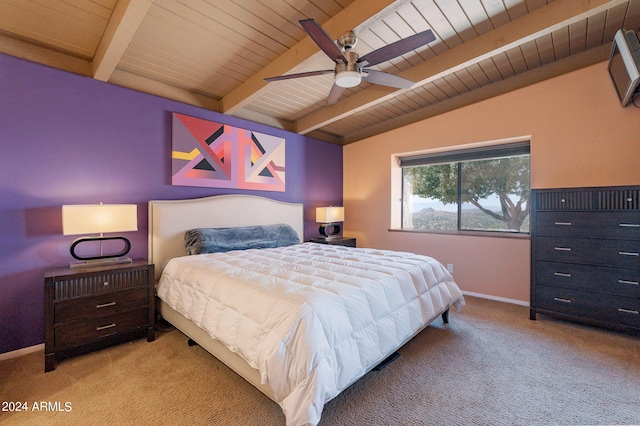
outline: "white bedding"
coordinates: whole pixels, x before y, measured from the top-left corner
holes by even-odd
[[[248,250],[173,258],[165,267],[157,288],[158,296],[245,360],[260,373],[262,381],[270,385],[286,417],[288,425],[314,425],[319,422],[324,404],[376,365],[451,305],[459,309],[465,302],[460,290],[447,270],[433,258],[408,253],[305,243],[276,249]]]

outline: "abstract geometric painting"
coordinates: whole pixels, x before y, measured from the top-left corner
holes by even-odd
[[[242,189],[285,192],[285,139],[223,124],[175,113],[173,113],[172,124],[172,185]]]

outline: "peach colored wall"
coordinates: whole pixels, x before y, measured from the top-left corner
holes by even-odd
[[[445,264],[454,264],[454,276],[463,291],[529,303],[530,241],[525,239],[414,233],[389,231],[391,224],[391,159],[394,154],[527,136],[531,141],[531,170],[532,188],[626,185],[640,185],[640,109],[633,106],[621,108],[604,62],[410,125],[348,145],[344,147],[344,175],[345,235],[358,237],[358,246],[410,251],[432,256]]]

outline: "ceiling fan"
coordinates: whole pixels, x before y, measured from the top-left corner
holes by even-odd
[[[436,39],[431,30],[426,30],[373,51],[361,57],[353,49],[357,41],[356,35],[351,30],[342,36],[335,42],[314,19],[307,19],[299,21],[303,28],[324,53],[328,55],[336,64],[334,70],[321,70],[284,75],[276,77],[264,78],[268,82],[334,73],[334,83],[327,99],[327,105],[335,104],[343,92],[345,88],[355,87],[363,80],[376,84],[399,88],[409,88],[415,83],[402,77],[363,67],[374,66],[409,52]]]

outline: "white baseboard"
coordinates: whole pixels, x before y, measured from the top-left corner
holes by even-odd
[[[530,303],[527,301],[523,301],[495,296],[478,293],[465,291],[462,291],[463,295],[467,295],[475,297],[481,298],[498,301],[508,303],[529,307],[530,307]]]
[[[14,358],[38,351],[44,351],[44,343],[40,344],[29,347],[20,349],[13,351],[0,354],[0,362],[8,359]]]

